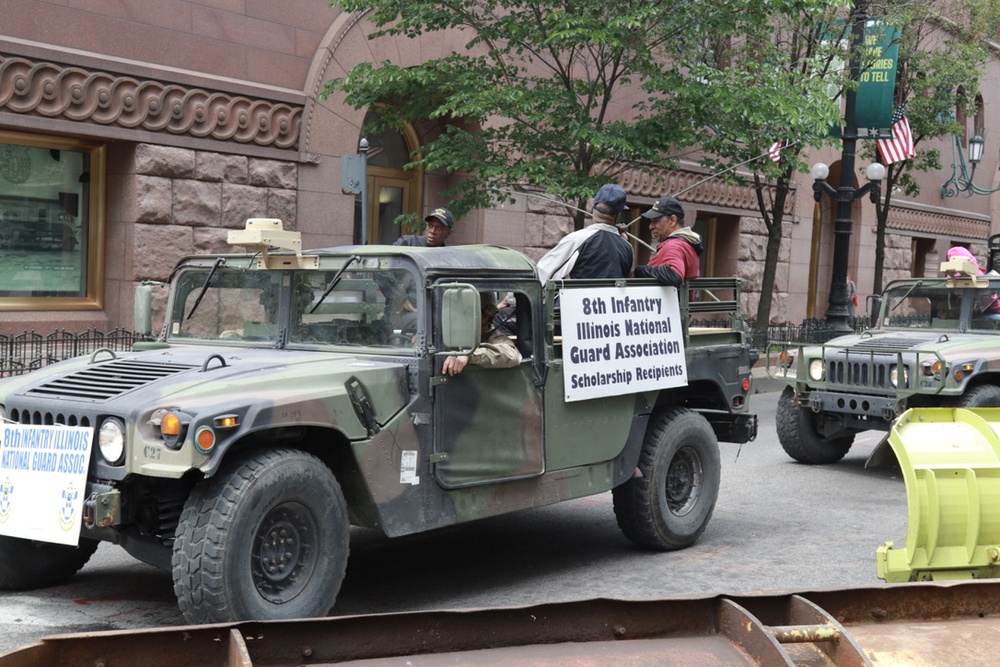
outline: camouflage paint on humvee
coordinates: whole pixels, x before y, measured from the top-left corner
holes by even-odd
[[[999,407],[1000,397],[1000,275],[977,276],[976,267],[954,260],[942,264],[941,271],[948,277],[900,280],[890,283],[881,295],[874,327],[860,334],[837,337],[822,345],[777,344],[769,353],[768,372],[789,382],[779,400],[775,426],[783,449],[796,461],[811,464],[836,463],[848,453],[858,432],[874,429],[888,431],[897,417],[911,407]],[[876,452],[876,461],[889,450],[882,446]]]
[[[303,254],[277,221],[251,221],[230,240],[259,248],[254,253],[184,258],[173,271],[162,336],[126,354],[101,351],[0,383],[0,405],[6,418],[18,424],[87,426],[95,431],[78,548],[0,536],[0,587],[25,589],[66,579],[83,566],[101,539],[122,545],[133,556],[172,572],[180,609],[190,623],[321,616],[331,608],[345,573],[349,525],[372,527],[397,536],[614,490],[614,510],[624,533],[637,544],[656,549],[679,549],[697,540],[711,517],[719,487],[718,439],[745,443],[756,435],[756,417],[749,413],[751,351],[738,310],[739,280],[702,278],[679,290],[687,366],[687,386],[655,391],[629,392],[573,402],[564,398],[559,299],[561,290],[654,285],[651,281],[568,281],[540,286],[534,264],[518,251],[487,245],[436,248],[380,246],[329,248]],[[524,361],[510,369],[469,367],[454,377],[441,374],[443,356],[468,352],[480,341],[479,293],[513,294],[513,337]],[[688,329],[688,317],[713,319],[713,326]],[[268,253],[274,244],[296,251]]]

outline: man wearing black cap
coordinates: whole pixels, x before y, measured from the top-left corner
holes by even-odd
[[[396,240],[393,245],[402,246],[425,247],[437,247],[444,246],[446,238],[451,234],[454,224],[454,217],[448,209],[439,206],[425,218],[426,226],[423,235],[405,235]]]
[[[676,198],[668,196],[656,201],[650,210],[641,215],[649,220],[651,235],[658,244],[655,254],[647,265],[640,265],[635,268],[635,277],[644,277],[655,278],[660,284],[678,287],[687,279],[699,277],[700,273],[699,257],[704,249],[700,235],[684,225],[684,209]]]
[[[539,277],[542,284],[551,279],[614,278],[627,278],[632,268],[633,255],[631,244],[623,238],[619,229],[615,226],[619,213],[626,208],[626,193],[619,185],[607,184],[601,187],[595,196],[592,211],[594,223],[582,229],[571,233],[561,239],[558,244],[537,262]]]

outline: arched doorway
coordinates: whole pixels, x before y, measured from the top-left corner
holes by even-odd
[[[368,239],[361,239],[361,205],[360,196],[356,199],[354,234],[355,243],[380,244],[391,244],[403,234],[416,233],[415,229],[400,228],[396,221],[400,215],[420,212],[422,208],[423,181],[421,168],[405,170],[404,166],[410,161],[410,155],[419,145],[415,131],[407,125],[402,133],[387,129],[367,138],[369,143],[367,177],[368,207]],[[376,112],[369,111],[365,118],[363,127],[368,127]]]

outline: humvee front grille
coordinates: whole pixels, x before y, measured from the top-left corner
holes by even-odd
[[[96,400],[107,400],[171,375],[195,368],[189,365],[152,363],[132,360],[117,360],[106,363],[92,365],[71,374],[53,379],[25,392],[28,396],[52,398]]]
[[[894,356],[891,361],[875,359],[867,359],[863,361],[846,361],[832,360],[827,362],[827,375],[828,381],[836,384],[863,387],[886,389],[893,389],[890,380],[890,367],[896,361]]]
[[[9,415],[11,421],[18,424],[31,425],[55,425],[92,427],[91,418],[86,415],[68,412],[34,411],[27,409],[12,409]]]

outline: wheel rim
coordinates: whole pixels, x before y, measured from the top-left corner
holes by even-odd
[[[673,458],[670,463],[666,478],[666,497],[667,505],[671,513],[680,516],[685,515],[693,509],[699,499],[704,482],[704,470],[701,459],[695,450],[689,447],[684,447],[679,450]]]
[[[314,518],[304,505],[293,502],[288,502],[273,508],[264,518],[254,537],[251,559],[251,572],[256,589],[263,598],[274,603],[283,603],[293,599],[305,588],[315,568],[318,556],[315,544],[317,529]]]

